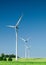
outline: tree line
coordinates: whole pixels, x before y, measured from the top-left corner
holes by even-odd
[[[6,54],[2,53],[0,56],[0,61],[7,61],[8,58],[8,61],[12,61],[13,58],[16,58],[16,55],[12,54]],[[19,57],[18,56],[18,58],[19,58]]]

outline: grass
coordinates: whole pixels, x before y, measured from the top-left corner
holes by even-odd
[[[29,58],[24,59],[23,57],[23,59],[21,58],[19,59],[18,60],[18,61],[25,62],[46,62],[46,58],[31,58],[27,59]]]
[[[14,62],[16,61],[12,62],[8,61],[9,62],[3,61],[2,62],[1,60],[0,65],[46,65],[46,62]]]
[[[26,59],[22,58],[24,59],[18,59],[18,61],[15,61],[15,58],[14,61],[0,61],[0,65],[46,65],[46,58],[38,58]]]

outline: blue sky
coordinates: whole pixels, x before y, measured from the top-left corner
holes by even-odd
[[[15,54],[16,48],[15,49],[16,45],[15,47],[16,43],[14,42],[16,42],[15,38],[16,40],[15,36],[16,38],[15,31],[16,30],[9,28],[7,28],[6,25],[15,25],[16,24],[18,20],[21,15],[22,13],[23,15],[23,17],[19,25],[19,31],[18,29],[19,33],[18,31],[18,56],[23,57],[24,57],[24,51],[25,47],[24,46],[24,42],[23,41],[19,39],[19,37],[21,37],[25,38],[25,39],[30,37],[32,39],[28,42],[28,46],[31,46],[30,53],[30,57],[46,57],[46,1],[44,0],[0,0],[0,55],[2,53],[9,54],[13,54],[11,53]]]

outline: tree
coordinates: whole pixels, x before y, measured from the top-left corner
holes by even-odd
[[[6,61],[7,61],[6,57],[3,57],[3,60]]]
[[[8,54],[4,56],[7,58],[10,56]]]
[[[1,55],[1,57],[4,57],[5,56],[3,52]]]
[[[13,54],[10,55],[11,58],[15,58],[16,56]]]
[[[9,56],[8,61],[12,61],[12,58],[10,57]]]
[[[0,57],[0,61],[4,60],[3,59],[3,57]]]

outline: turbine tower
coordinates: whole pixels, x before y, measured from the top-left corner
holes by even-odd
[[[9,25],[6,27],[14,28],[16,32],[16,60],[17,62],[18,50],[18,26],[21,20],[23,15],[22,15],[17,22],[15,26]]]
[[[30,39],[31,38],[26,39],[22,38],[19,38],[24,41],[25,45],[24,44],[25,48],[25,57],[26,59],[26,55],[27,47],[28,49],[27,43]]]

